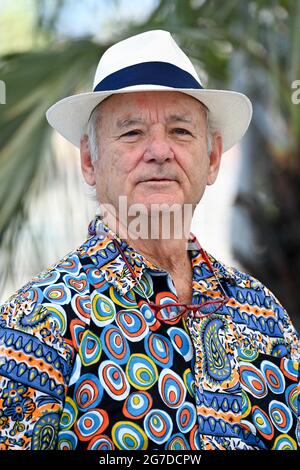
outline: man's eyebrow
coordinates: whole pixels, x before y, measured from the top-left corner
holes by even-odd
[[[132,126],[137,125],[146,124],[146,120],[141,117],[132,117],[128,118],[124,117],[126,118],[118,118],[116,124],[118,129],[125,129]],[[193,118],[185,115],[177,114],[172,114],[167,118],[167,122],[168,124],[172,123],[179,122],[190,124],[194,124],[194,122]]]
[[[173,114],[169,116],[167,120],[168,123],[178,122],[182,122],[192,124],[194,124],[194,120],[192,118],[185,115],[175,114]]]
[[[143,124],[145,123],[144,119],[137,117],[133,117],[131,118],[121,118],[117,120],[117,124],[116,122],[118,128],[127,128],[134,125],[139,124]]]

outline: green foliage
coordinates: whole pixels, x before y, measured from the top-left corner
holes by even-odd
[[[247,69],[250,80],[261,87],[261,95],[264,106],[268,104],[266,111],[274,113],[277,117],[272,126],[261,126],[261,131],[265,133],[264,137],[273,148],[274,155],[283,160],[282,165],[287,164],[286,159],[299,159],[300,137],[300,109],[291,102],[291,83],[300,77],[300,2],[293,0],[259,0],[242,2],[238,0],[228,0],[224,3],[217,0],[188,1],[176,0],[161,0],[159,6],[153,13],[146,24],[140,25],[140,30],[162,27],[174,33],[187,53],[206,70],[210,79],[209,86],[225,86],[232,77],[231,64],[237,54],[243,58],[243,64]],[[278,135],[277,123],[284,128],[285,135]]]
[[[4,57],[0,71],[1,77],[7,85],[7,102],[0,116],[0,170],[0,238],[4,237],[6,231],[10,229],[10,222],[20,214],[24,215],[28,198],[40,188],[42,179],[41,174],[49,155],[51,131],[45,117],[45,112],[55,101],[85,88],[91,83],[94,70],[102,49],[92,41],[83,41],[65,43],[47,50],[12,55]]]
[[[125,25],[122,32],[123,36],[155,28],[168,29],[175,35],[185,50],[200,67],[205,70],[210,78],[210,86],[225,85],[229,78],[231,58],[238,52],[243,53],[247,64],[251,69],[251,77],[258,71],[263,72],[263,86],[275,108],[277,115],[287,123],[288,134],[285,145],[298,149],[300,139],[299,110],[291,102],[291,81],[300,75],[300,55],[297,50],[300,36],[300,3],[289,0],[259,0],[250,2],[209,0],[203,1],[161,0],[145,23],[138,25]],[[24,213],[24,207],[33,187],[37,189],[38,183],[49,148],[50,129],[45,119],[45,110],[58,99],[83,90],[89,90],[94,70],[104,46],[89,40],[60,43],[53,42],[50,48],[37,51],[8,55],[2,59],[0,70],[1,79],[7,83],[7,103],[0,116],[1,133],[0,138],[0,200],[6,202],[0,206],[0,237],[9,227],[10,220],[19,213]],[[38,2],[37,23],[39,29],[44,28],[53,32],[59,11],[65,2],[56,1],[47,24],[43,15],[44,2]],[[282,147],[283,138],[274,139],[274,130],[262,126],[270,135],[264,135],[274,149],[274,154],[284,158]]]

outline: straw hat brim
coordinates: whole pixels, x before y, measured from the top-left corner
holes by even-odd
[[[252,105],[250,100],[243,94],[238,92],[225,90],[173,88],[156,85],[136,85],[130,87],[114,90],[84,93],[67,97],[59,101],[50,107],[46,114],[47,119],[50,125],[69,141],[77,147],[80,147],[80,137],[86,133],[87,123],[94,108],[104,100],[112,95],[122,93],[129,93],[147,91],[172,91],[181,92],[191,96],[204,104],[209,110],[209,121],[212,132],[220,131],[223,142],[223,152],[225,152],[237,143],[244,135],[249,125],[252,115]]]

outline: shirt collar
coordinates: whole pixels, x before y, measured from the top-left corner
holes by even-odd
[[[88,256],[96,266],[104,274],[106,281],[113,284],[117,290],[119,294],[124,295],[140,281],[143,274],[144,270],[148,268],[153,270],[164,271],[148,260],[140,253],[135,250],[123,239],[122,239],[107,226],[98,215],[89,225],[88,230],[90,237],[79,249],[81,256]],[[136,280],[131,274],[122,256],[113,242],[113,239],[117,240],[127,260],[130,264],[134,272]]]
[[[104,274],[106,281],[113,284],[120,295],[124,295],[140,281],[145,270],[148,269],[167,273],[166,271],[153,263],[132,247],[123,239],[122,239],[107,226],[98,215],[89,225],[88,232],[90,237],[79,249],[81,256],[86,256],[90,258],[94,264]],[[203,257],[198,240],[191,232],[190,235],[188,245],[193,271],[193,292],[207,295],[220,290],[218,283],[214,274]],[[210,255],[206,253],[213,266],[215,275],[228,278],[233,277],[233,272],[231,272],[222,264],[217,261]],[[116,239],[132,268],[137,279],[135,279],[130,272],[122,256],[111,239]]]

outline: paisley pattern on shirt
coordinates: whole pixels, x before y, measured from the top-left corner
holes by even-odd
[[[216,313],[205,319],[193,319],[191,315],[184,321],[159,323],[150,308],[143,292],[153,301],[160,304],[177,300],[174,284],[168,273],[151,263],[122,240],[118,239],[143,289],[132,276],[110,237],[115,235],[96,218],[90,226],[90,238],[77,250],[68,255],[51,269],[39,275],[2,306],[0,316],[0,448],[22,449],[247,449],[285,447],[296,439],[294,414],[299,416],[299,392],[295,391],[295,376],[292,380],[285,375],[285,387],[280,396],[280,403],[290,409],[293,417],[290,427],[279,424],[287,417],[271,395],[272,408],[268,411],[269,402],[262,400],[256,402],[246,387],[245,371],[241,351],[253,350],[268,357],[268,361],[275,366],[281,359],[299,361],[299,340],[287,314],[274,296],[258,281],[209,257],[230,298],[229,302]],[[193,269],[193,303],[220,296],[220,287],[191,237],[189,252]],[[267,413],[275,429],[272,439],[265,439],[259,425]],[[246,415],[245,406],[246,401],[252,410]]]

